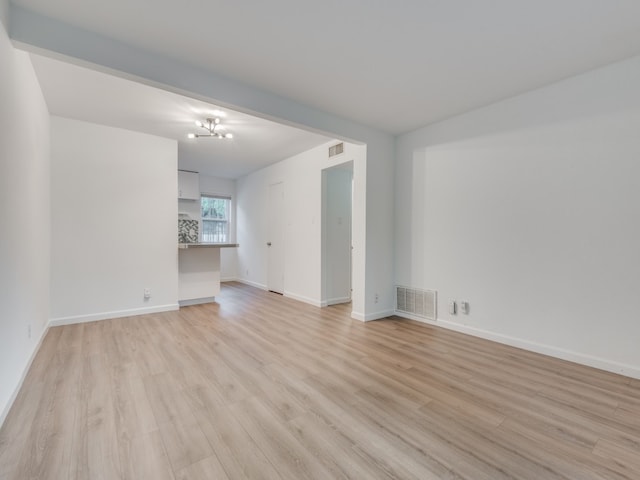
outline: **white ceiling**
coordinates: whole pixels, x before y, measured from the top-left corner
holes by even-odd
[[[224,178],[236,178],[329,141],[327,137],[244,114],[131,81],[53,59],[32,54],[31,58],[48,107],[51,114],[142,132],[178,140],[179,167]],[[188,133],[199,131],[194,122],[214,115],[216,109],[224,113],[221,124],[235,136],[232,140],[220,140],[213,138],[187,139]]]
[[[298,102],[396,135],[419,127],[640,53],[640,0],[416,0],[332,0],[316,1],[284,0],[246,0],[242,1],[208,0],[111,0],[102,2],[81,0],[12,0],[15,5],[112,38],[141,49],[173,58]]]

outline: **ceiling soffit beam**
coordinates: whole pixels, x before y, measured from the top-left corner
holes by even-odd
[[[375,138],[386,137],[386,141],[393,141],[393,136],[386,133],[247,85],[207,70],[201,69],[174,59],[132,46],[102,35],[35,13],[12,4],[10,8],[10,37],[17,48],[48,56],[52,56],[152,86],[213,103],[249,114],[356,143],[368,143]]]

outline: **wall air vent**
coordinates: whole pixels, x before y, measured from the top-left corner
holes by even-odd
[[[422,290],[400,286],[396,286],[396,311],[401,312],[408,313],[417,317],[435,321],[437,313],[437,292],[430,290]]]
[[[333,146],[329,147],[329,157],[332,157],[343,153],[344,151],[344,143],[340,143]]]

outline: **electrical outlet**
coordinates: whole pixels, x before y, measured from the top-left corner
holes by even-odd
[[[151,296],[151,289],[149,288],[145,288],[144,291],[144,297],[145,299],[149,299]]]
[[[374,295],[374,303],[376,303],[376,305],[379,301],[379,295],[380,294],[376,293]]]
[[[460,309],[461,313],[465,314],[469,314],[469,303],[466,301],[460,301]]]
[[[452,315],[456,315],[457,313],[457,305],[455,300],[451,300],[449,303],[449,313]]]

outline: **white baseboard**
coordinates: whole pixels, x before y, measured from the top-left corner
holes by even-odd
[[[179,309],[179,303],[163,305],[158,306],[106,312],[84,315],[54,318],[49,320],[49,326],[58,326],[75,324],[117,318],[163,312],[177,310]]]
[[[364,321],[372,321],[381,319],[386,318],[395,314],[395,311],[392,309],[387,309],[389,310],[385,310],[366,314],[364,317]]]
[[[395,315],[401,317],[407,318],[431,325],[440,327],[477,337],[549,356],[587,366],[633,378],[640,379],[640,367],[621,363],[614,361],[577,352],[534,342],[460,324],[446,320],[431,321],[412,316],[405,313],[396,311]]]
[[[34,359],[37,354],[48,331],[49,327],[47,324],[43,330],[38,341],[35,346],[23,370],[20,378],[12,394],[2,412],[0,416],[0,428],[2,427],[11,408],[21,388]]]
[[[321,307],[325,307],[329,306],[352,302],[350,301],[353,300],[349,297],[341,297],[339,298],[335,298],[327,300],[321,302]]]
[[[215,302],[215,297],[206,297],[204,298],[200,298],[184,300],[181,300],[178,302],[180,307],[187,306],[197,305],[202,304]]]
[[[366,314],[359,312],[352,311],[351,316],[353,319],[365,322],[377,320],[385,318],[391,316],[395,314],[394,310],[382,310],[384,311],[374,312]]]
[[[322,307],[322,303],[320,301],[307,297],[299,295],[289,292],[285,291],[283,295],[288,298],[289,298],[305,303],[318,307]]]
[[[241,283],[258,288],[262,290],[267,290],[267,286],[262,284],[245,279],[239,279],[241,278],[234,280],[240,283]]]
[[[228,282],[241,281],[241,280],[235,277],[223,277],[225,278],[221,278],[220,281],[222,283]]]
[[[323,307],[328,305],[324,302],[321,302],[317,300],[304,296],[300,295],[287,291],[283,292],[283,296],[288,298],[305,303],[318,307]],[[268,286],[254,282],[244,279],[236,279],[235,281],[264,290],[268,290]],[[335,303],[340,303],[339,301]]]

